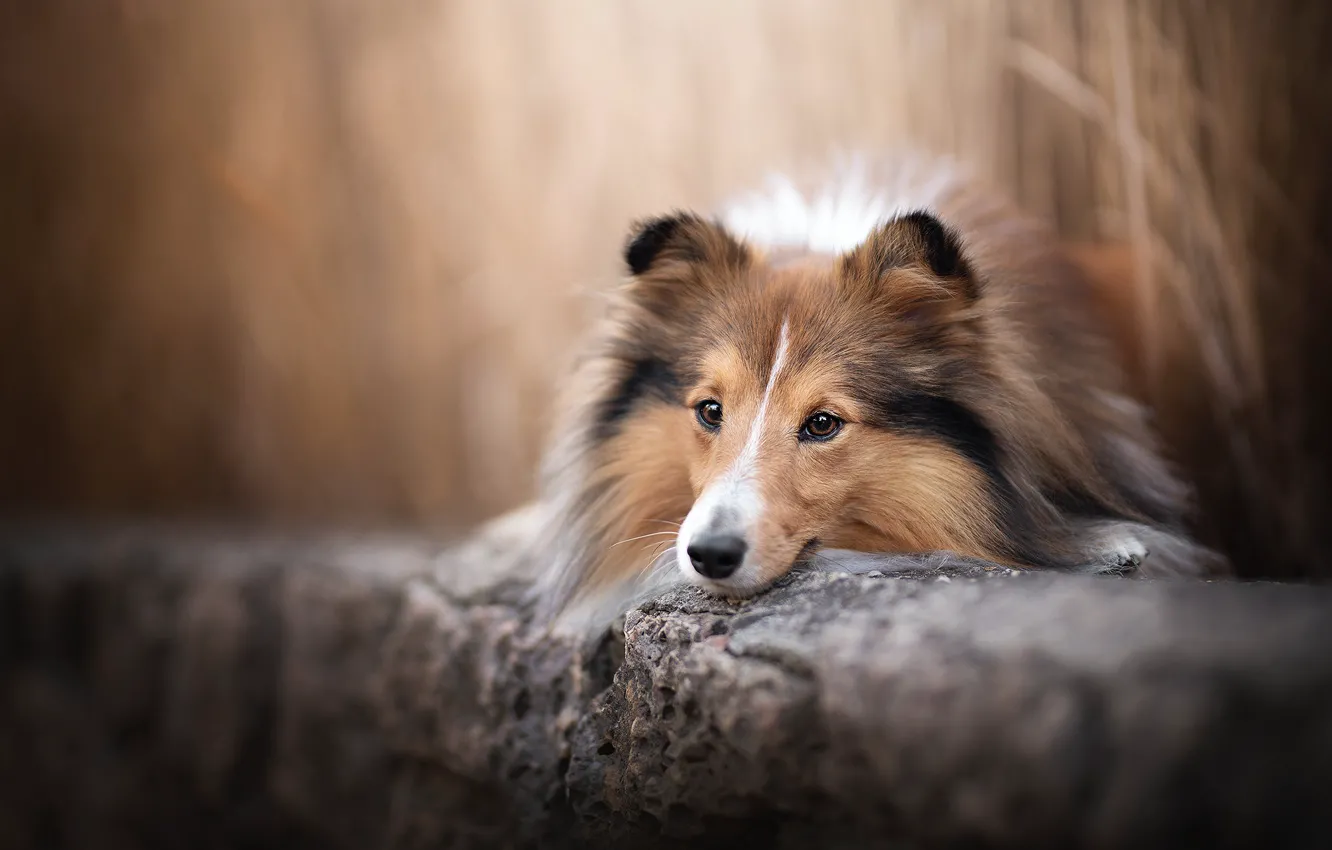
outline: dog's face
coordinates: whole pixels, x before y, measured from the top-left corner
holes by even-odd
[[[993,439],[983,424],[948,392],[952,383],[965,378],[977,334],[968,316],[976,285],[952,235],[930,216],[916,214],[886,224],[859,248],[842,257],[784,259],[761,256],[713,224],[688,215],[654,220],[639,227],[625,254],[634,277],[629,293],[631,308],[617,343],[623,369],[601,408],[605,449],[634,481],[622,489],[626,503],[655,501],[638,490],[688,489],[657,504],[689,505],[682,518],[652,518],[653,522],[681,522],[675,541],[676,563],[691,580],[725,596],[747,596],[768,586],[819,546],[885,551],[944,549],[983,552],[994,523],[985,465],[992,462]],[[639,467],[623,468],[631,455]]]

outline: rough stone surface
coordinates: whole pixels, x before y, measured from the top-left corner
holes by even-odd
[[[0,543],[0,846],[17,848],[734,846],[740,838],[776,847],[1320,847],[1332,845],[1332,622],[1332,589],[1293,586],[1149,582],[1029,574],[949,559],[901,559],[901,572],[864,576],[815,573],[796,576],[759,599],[733,605],[686,589],[671,591],[626,615],[622,631],[582,640],[542,633],[526,619],[521,571],[499,567],[503,553],[478,548],[446,555],[402,541],[269,541],[173,532],[65,533],[8,533]]]

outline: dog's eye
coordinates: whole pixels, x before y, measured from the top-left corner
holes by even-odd
[[[695,407],[696,416],[701,425],[706,429],[712,431],[719,429],[722,423],[723,415],[722,405],[714,400],[708,399],[698,403]]]
[[[838,433],[843,425],[843,421],[837,417],[829,413],[821,411],[812,415],[804,422],[799,435],[801,439],[823,441],[830,439]]]

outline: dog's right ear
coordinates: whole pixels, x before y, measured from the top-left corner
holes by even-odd
[[[640,220],[632,227],[622,257],[631,275],[641,277],[658,272],[679,273],[691,266],[709,266],[718,270],[740,270],[750,261],[749,250],[720,225],[688,212],[676,212],[667,215]]]
[[[917,211],[898,216],[881,224],[859,247],[841,257],[840,268],[843,291],[886,307],[896,316],[910,325],[921,329],[946,326],[973,306],[980,294],[978,280],[967,257],[961,236],[932,213]]]

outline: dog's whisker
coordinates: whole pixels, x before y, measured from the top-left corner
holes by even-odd
[[[608,548],[613,548],[622,544],[656,536],[675,536],[675,532],[667,531],[657,531],[625,539],[613,544]]]

